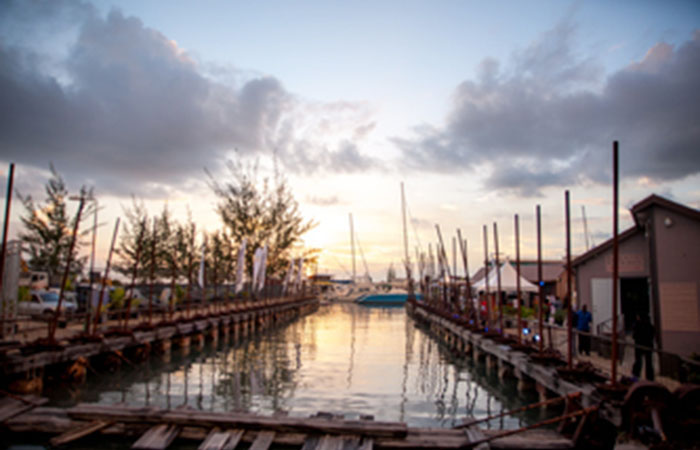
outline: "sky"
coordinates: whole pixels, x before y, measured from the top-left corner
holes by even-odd
[[[403,253],[400,182],[404,182],[409,216],[410,255],[437,242],[435,227],[438,223],[449,248],[458,228],[467,240],[471,273],[484,259],[482,226],[489,226],[489,248],[493,251],[493,223],[498,223],[500,254],[514,258],[513,215],[520,215],[522,256],[535,257],[534,207],[541,204],[544,257],[557,260],[564,255],[564,190],[570,190],[574,254],[587,250],[581,210],[585,206],[589,240],[598,244],[612,234],[611,142],[620,141],[620,229],[632,226],[628,208],[652,193],[700,209],[700,3],[692,1],[436,1],[278,2],[98,1],[57,1],[3,1],[0,7],[0,175],[4,197],[8,163],[16,163],[16,190],[40,198],[52,163],[74,192],[82,185],[93,186],[100,205],[97,266],[104,265],[112,224],[137,197],[155,214],[165,205],[182,220],[190,212],[203,230],[221,229],[205,169],[217,180],[227,180],[226,161],[259,162],[262,176],[272,176],[275,164],[287,179],[304,216],[318,225],[304,236],[302,246],[321,249],[318,271],[346,279],[352,270],[349,213],[370,275],[382,280],[390,264],[400,267]],[[21,203],[14,202],[10,224],[12,237],[20,231]],[[365,272],[362,256],[357,254],[357,274]]]

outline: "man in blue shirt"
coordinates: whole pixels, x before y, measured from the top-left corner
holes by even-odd
[[[582,333],[579,333],[579,351],[582,355],[584,353],[590,356],[590,324],[592,320],[592,315],[587,309],[587,305],[584,304],[581,311],[577,315],[577,330]]]

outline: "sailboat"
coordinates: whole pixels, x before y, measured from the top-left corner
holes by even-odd
[[[354,226],[352,213],[349,214],[351,248],[352,254],[352,276],[350,284],[336,285],[335,290],[335,294],[331,300],[341,302],[354,302],[366,295],[377,292],[377,288],[372,282],[364,256],[364,254],[354,231]],[[361,276],[357,276],[356,269],[356,262],[355,243],[356,239],[360,251],[365,269],[365,274]]]
[[[406,282],[398,285],[394,285],[389,292],[381,293],[373,293],[365,295],[357,299],[357,303],[365,305],[390,306],[398,306],[402,305],[407,301],[409,297],[414,295],[412,281],[411,277],[410,262],[408,250],[408,242],[406,224],[406,206],[404,190],[404,186],[401,182],[402,211],[404,243],[406,275]]]

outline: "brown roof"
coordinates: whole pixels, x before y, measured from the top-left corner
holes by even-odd
[[[555,282],[564,269],[564,264],[562,261],[550,260],[542,261],[543,280],[546,282]],[[520,275],[524,278],[533,283],[537,284],[538,280],[537,265],[537,260],[521,260],[520,265]],[[471,278],[470,282],[475,283],[484,277],[484,269],[482,266]],[[492,263],[489,270],[494,270],[494,264]],[[510,261],[514,268],[515,266],[515,261]]]

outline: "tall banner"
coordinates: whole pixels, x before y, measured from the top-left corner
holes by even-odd
[[[258,247],[255,251],[253,258],[253,268],[251,288],[252,291],[255,292],[258,290],[259,281],[263,252],[263,247]]]
[[[287,295],[288,291],[289,283],[290,283],[294,267],[294,260],[292,257],[289,262],[289,264],[287,272],[283,282],[283,289],[282,291],[283,295]]]
[[[235,294],[239,293],[243,290],[244,282],[245,253],[247,244],[247,238],[244,237],[240,245],[237,261],[237,268],[236,279]]]
[[[257,291],[262,291],[264,287],[265,283],[266,273],[266,268],[268,252],[268,246],[266,245],[262,250],[260,258],[260,264],[258,280]]]
[[[295,287],[295,289],[298,293],[301,289],[301,281],[303,265],[303,258],[298,258],[298,266],[297,277]]]

